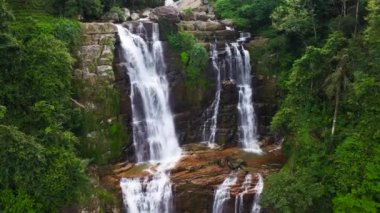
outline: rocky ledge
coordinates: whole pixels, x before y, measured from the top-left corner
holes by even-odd
[[[247,153],[236,147],[230,148],[210,149],[200,144],[189,144],[183,147],[183,157],[171,171],[171,180],[173,184],[174,204],[176,212],[192,212],[196,213],[211,212],[212,208],[215,190],[226,178],[229,174],[233,173],[237,176],[238,180],[235,185],[231,186],[231,198],[226,206],[232,213],[235,206],[235,198],[238,194],[243,192],[242,185],[247,174],[252,174],[253,178],[249,192],[244,195],[244,204],[249,210],[255,193],[254,187],[257,182],[257,174],[261,174],[264,178],[269,174],[279,170],[285,161],[282,151],[278,146],[273,145],[269,145],[264,148],[265,154],[258,155]],[[103,177],[102,182],[116,190],[121,194],[119,184],[121,178],[143,177],[151,175],[147,169],[154,169],[157,165],[140,164],[136,165],[131,163],[125,162],[110,167],[107,175]]]

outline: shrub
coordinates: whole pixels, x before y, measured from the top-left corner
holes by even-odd
[[[186,71],[186,82],[189,86],[194,88],[198,86],[204,87],[205,83],[202,78],[202,73],[205,69],[208,61],[208,54],[206,49],[201,44],[197,43],[195,38],[192,34],[185,32],[180,32],[173,34],[168,37],[168,42],[171,47],[175,49],[178,53],[182,63]]]
[[[188,8],[184,10],[183,9],[184,15],[184,19],[186,20],[190,20],[192,18],[193,14],[192,8]]]
[[[281,172],[270,177],[268,179],[265,186],[262,199],[262,203],[264,207],[271,207],[275,209],[279,212],[293,212],[293,210],[297,209],[297,212],[306,212],[313,204],[314,200],[318,199],[323,195],[324,189],[322,184],[317,182],[307,171],[298,172],[293,174],[287,171],[281,171]]]
[[[110,12],[116,13],[118,16],[118,21],[122,21],[125,20],[125,15],[123,11],[120,7],[112,7],[110,10]]]

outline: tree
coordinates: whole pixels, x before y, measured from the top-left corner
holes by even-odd
[[[273,27],[280,31],[284,31],[288,33],[293,33],[300,36],[304,37],[308,35],[313,30],[315,39],[317,38],[316,31],[316,24],[314,18],[314,12],[305,4],[304,0],[285,0],[276,8],[274,10],[271,16],[272,20]]]
[[[314,201],[322,196],[324,192],[324,188],[322,184],[317,181],[307,170],[303,170],[295,173],[292,173],[288,171],[282,171],[275,175],[270,177],[266,181],[266,185],[264,189],[262,200],[263,206],[267,207],[271,207],[280,212],[293,212],[295,209],[298,212],[306,212],[312,206]]]
[[[234,21],[234,25],[247,30],[253,31],[257,31],[261,28],[265,28],[266,26],[270,24],[270,18],[269,16],[273,10],[281,1],[279,0],[249,0],[245,1],[235,0],[217,0],[215,3],[215,8],[218,15],[224,18],[232,19]]]
[[[103,9],[103,5],[101,0],[51,0],[51,3],[52,7],[57,14],[62,15],[68,17],[74,17],[79,15],[85,18],[86,19],[94,19],[98,18],[102,15]]]
[[[336,70],[334,71],[329,75],[327,77],[325,81],[325,91],[326,95],[330,98],[334,97],[335,98],[335,102],[333,119],[331,131],[331,135],[333,138],[335,131],[337,118],[340,99],[342,90],[344,90],[348,85],[348,79],[349,71],[348,67],[349,63],[349,55],[344,51],[339,55],[333,58],[338,61],[338,64]]]

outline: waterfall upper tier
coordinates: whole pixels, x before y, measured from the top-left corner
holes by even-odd
[[[175,131],[174,123],[169,104],[169,92],[168,83],[166,79],[166,66],[163,55],[163,51],[161,41],[159,41],[159,33],[158,24],[153,23],[150,35],[142,22],[136,27],[132,24],[128,25],[129,30],[119,25],[118,26],[121,45],[124,51],[124,58],[126,67],[131,83],[131,94],[133,117],[133,141],[136,151],[135,153],[139,162],[146,161],[175,161],[179,159],[181,151],[178,142]]]

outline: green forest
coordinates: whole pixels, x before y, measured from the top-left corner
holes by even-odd
[[[380,208],[380,0],[212,0],[212,4],[219,19],[231,19],[237,29],[251,32],[254,37],[266,38],[266,46],[249,48],[255,71],[276,77],[281,96],[278,101],[280,107],[271,121],[271,133],[284,138],[284,148],[288,161],[279,173],[270,176],[266,181],[261,206],[270,208],[275,212],[379,212]],[[76,60],[76,52],[81,40],[81,30],[78,19],[85,21],[96,21],[107,11],[120,12],[123,7],[134,8],[144,8],[162,5],[164,1],[152,0],[0,0],[0,212],[8,213],[31,212],[58,212],[64,208],[76,204],[85,204],[91,196],[97,196],[104,202],[113,202],[114,196],[104,188],[91,185],[88,169],[90,165],[104,165],[118,161],[122,152],[118,149],[125,138],[118,122],[106,127],[105,140],[110,143],[87,146],[88,141],[85,136],[91,131],[100,127],[93,123],[100,116],[90,114],[74,106],[73,100],[81,92],[72,75]],[[178,52],[189,51],[182,59],[192,54],[202,55],[203,60],[206,53],[202,47],[196,46],[191,48],[177,44],[189,40],[193,46],[194,41],[184,35],[170,37],[170,42],[178,46]],[[205,82],[197,82],[200,74],[195,72],[190,77],[192,86],[202,86]],[[189,73],[207,62],[202,60],[189,65]],[[110,156],[104,157],[101,153],[110,150]]]

